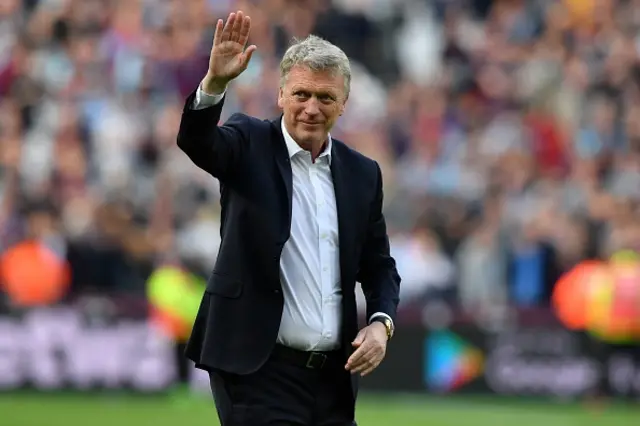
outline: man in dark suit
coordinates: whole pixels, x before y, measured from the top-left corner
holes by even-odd
[[[200,86],[186,101],[178,136],[178,145],[195,164],[221,181],[221,247],[211,276],[186,350],[187,357],[209,373],[217,411],[223,426],[298,425],[333,426],[353,425],[358,375],[368,374],[382,362],[388,340],[393,334],[400,279],[390,253],[382,207],[382,179],[379,165],[329,136],[329,130],[344,110],[350,87],[350,67],[346,55],[337,47],[313,35],[291,46],[282,59],[278,103],[284,114],[275,121],[261,120],[236,112],[224,125],[218,126],[227,85],[245,69],[256,46],[246,46],[250,29],[250,18],[239,11],[217,22],[208,72]],[[360,282],[367,300],[367,326],[358,331],[355,281]]]

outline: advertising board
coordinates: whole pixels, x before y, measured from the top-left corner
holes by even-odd
[[[640,349],[636,346],[621,347],[600,342],[583,333],[576,333],[557,326],[521,326],[498,332],[491,332],[469,324],[437,330],[431,330],[416,326],[399,328],[389,349],[384,363],[369,377],[361,381],[364,389],[409,392],[427,392],[439,394],[489,394],[511,396],[549,397],[559,399],[573,399],[597,394],[636,399],[640,398]]]
[[[97,389],[120,390],[124,389],[142,392],[163,392],[176,382],[176,356],[173,342],[166,338],[146,321],[122,319],[106,324],[91,324],[78,311],[71,308],[49,308],[28,311],[18,316],[0,316],[0,392],[26,388],[50,391],[61,390],[88,390]]]

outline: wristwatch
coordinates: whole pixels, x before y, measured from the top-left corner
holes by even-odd
[[[373,318],[371,322],[376,322],[374,321],[380,322],[385,326],[388,340],[392,338],[394,333],[394,329],[392,321],[388,318],[384,316],[377,316]]]

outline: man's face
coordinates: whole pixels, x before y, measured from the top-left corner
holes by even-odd
[[[302,66],[296,66],[291,69],[284,85],[279,92],[278,105],[284,113],[283,117],[287,130],[296,142],[306,149],[320,145],[326,141],[329,132],[337,119],[344,111],[347,96],[345,92],[344,79],[341,75],[327,71],[316,72]]]

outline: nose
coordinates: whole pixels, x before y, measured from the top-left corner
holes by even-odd
[[[307,115],[312,116],[318,115],[320,111],[318,105],[318,100],[314,97],[310,97],[305,104],[305,110],[304,110]]]

